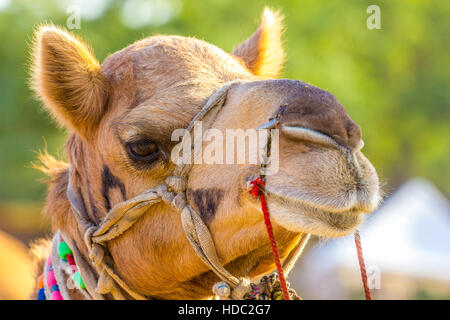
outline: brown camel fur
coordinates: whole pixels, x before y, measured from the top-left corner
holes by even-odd
[[[185,128],[211,95],[225,83],[237,79],[243,79],[249,82],[235,85],[228,92],[225,105],[212,126],[220,130],[256,128],[276,114],[281,105],[287,106],[281,120],[279,172],[267,178],[268,203],[273,217],[274,231],[281,257],[285,258],[305,232],[330,237],[342,236],[353,232],[365,215],[377,206],[379,198],[377,173],[360,151],[361,130],[333,95],[316,87],[299,81],[275,79],[282,66],[284,55],[281,43],[281,16],[266,9],[260,26],[254,34],[229,54],[212,45],[194,38],[161,35],[145,38],[111,55],[100,65],[86,44],[72,34],[53,26],[41,26],[36,32],[33,55],[32,84],[37,95],[56,120],[70,131],[65,148],[69,164],[74,168],[77,185],[81,190],[90,218],[97,224],[114,205],[159,184],[172,172],[174,165],[170,160],[170,152],[175,143],[170,139],[173,129]],[[211,287],[218,279],[199,258],[187,240],[178,214],[168,205],[162,203],[152,207],[132,228],[108,244],[117,271],[132,288],[141,294],[160,299],[193,299],[206,298],[211,295]],[[187,201],[202,215],[212,234],[218,254],[225,267],[236,276],[258,277],[275,269],[270,247],[258,201],[248,194],[246,184],[258,175],[258,166],[249,164],[199,164],[193,166],[188,182]],[[67,198],[68,164],[43,156],[43,169],[50,175],[49,192],[45,212],[51,219],[54,230],[63,230],[74,239],[83,254],[88,255]],[[353,156],[350,160],[343,152],[282,131],[285,125],[306,127],[327,135],[349,150]],[[130,155],[130,149],[136,154],[150,157],[143,160]]]

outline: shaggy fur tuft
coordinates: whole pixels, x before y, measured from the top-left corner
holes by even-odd
[[[61,160],[57,160],[54,156],[50,155],[47,150],[39,151],[38,153],[36,162],[32,163],[32,168],[36,169],[44,174],[51,180],[63,171],[68,170],[69,164]]]

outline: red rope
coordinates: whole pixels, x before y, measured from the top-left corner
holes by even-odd
[[[268,209],[264,191],[265,186],[265,182],[262,177],[258,177],[258,178],[250,182],[252,186],[251,190],[249,192],[255,197],[260,197],[261,205],[264,217],[264,220],[268,234],[278,274],[281,287],[285,300],[290,300],[290,298],[287,287],[278,251],[271,224],[269,211]]]
[[[260,199],[266,227],[271,245],[272,251],[278,274],[283,295],[285,300],[290,300],[290,298],[287,287],[276,243],[273,233],[269,212],[265,196],[265,180],[261,177],[259,177],[249,183],[253,186],[248,192],[255,198],[259,197]],[[368,283],[367,274],[363,256],[360,235],[358,229],[354,235],[357,254],[366,300],[372,300]]]
[[[368,288],[368,283],[366,269],[363,256],[361,243],[359,231],[357,230],[354,235],[359,265],[363,284],[364,288],[365,298],[367,300],[372,300],[369,287]]]

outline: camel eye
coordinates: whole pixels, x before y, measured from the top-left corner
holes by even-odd
[[[139,141],[127,143],[126,147],[128,152],[132,158],[137,160],[144,161],[149,162],[147,161],[152,161],[158,158],[159,154],[160,154],[158,146],[149,139],[144,139]]]

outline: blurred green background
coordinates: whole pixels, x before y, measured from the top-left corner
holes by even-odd
[[[365,153],[377,169],[387,195],[409,178],[417,176],[424,177],[434,183],[448,199],[450,192],[450,92],[450,62],[449,58],[450,0],[396,1],[286,0],[282,1],[232,0],[197,1],[193,0],[139,0],[117,1],[95,0],[81,1],[59,0],[0,0],[0,229],[8,231],[26,242],[49,229],[39,214],[45,198],[45,185],[39,181],[44,177],[30,166],[38,151],[44,149],[63,158],[62,148],[66,132],[57,128],[48,115],[42,111],[27,85],[30,45],[33,28],[44,21],[65,26],[69,16],[68,9],[75,3],[81,10],[81,28],[73,31],[90,43],[98,59],[102,61],[110,54],[141,38],[157,33],[193,36],[210,42],[229,52],[255,30],[264,7],[268,6],[281,11],[285,16],[287,62],[282,77],[305,81],[332,92],[346,108],[352,118],[362,127],[365,144]],[[369,14],[365,11],[371,3],[381,7],[381,30],[369,30],[365,24]]]

